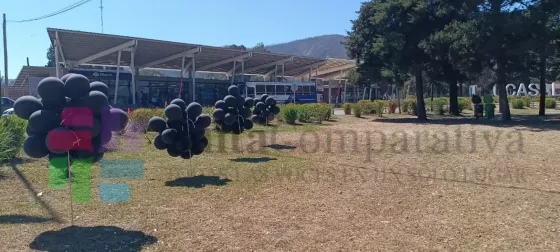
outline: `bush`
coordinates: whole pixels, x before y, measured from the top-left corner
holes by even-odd
[[[20,151],[23,144],[25,140],[26,132],[27,121],[20,118],[14,115],[9,116],[0,119],[0,163],[8,162],[17,156]]]
[[[201,112],[204,114],[208,114],[206,115],[212,116],[213,113],[215,109],[214,107],[203,107],[203,111]],[[252,110],[250,110],[251,113],[249,114],[252,114]]]
[[[305,104],[301,104],[303,105],[295,105],[297,110],[297,120],[301,122],[310,122],[311,118],[311,116],[310,111],[306,109]]]
[[[522,109],[524,108],[524,104],[522,100],[520,99],[512,99],[512,107],[515,109]]]
[[[443,100],[438,98],[433,101],[433,106],[434,110],[433,112],[437,113],[439,115],[444,115],[445,111],[444,109],[445,103]]]
[[[351,113],[352,107],[353,107],[351,103],[344,103],[343,106],[344,114],[346,115],[350,115]]]
[[[554,109],[556,108],[556,100],[553,98],[546,98],[545,101],[545,108],[549,108]]]
[[[385,102],[382,100],[377,100],[373,102],[374,104],[375,111],[377,115],[377,116],[382,117],[382,115],[384,111],[385,106]]]
[[[531,99],[529,96],[524,96],[522,97],[521,98],[521,99],[523,103],[524,106],[526,107],[530,107]]]
[[[359,103],[355,103],[357,104],[353,104],[352,108],[354,116],[357,117],[361,117],[362,109],[362,105]]]
[[[458,98],[458,109],[459,113],[462,113],[462,111],[467,109],[467,106],[466,99],[462,97]]]
[[[369,100],[361,100],[357,103],[361,105],[362,113],[367,115],[368,114],[374,114],[375,112],[375,107],[373,102]]]
[[[296,105],[298,113],[298,120],[302,122],[307,122],[322,123],[322,121],[330,119],[332,112],[332,107],[327,104],[322,104],[315,103],[311,104],[304,104]]]
[[[134,109],[129,116],[129,127],[126,129],[135,132],[141,132],[145,133],[147,130],[148,121],[154,116],[165,117],[164,109],[158,108],[149,109],[147,108]]]
[[[409,109],[409,107],[410,103],[408,99],[406,99],[402,101],[401,108],[403,113],[408,113]]]
[[[287,122],[289,124],[294,124],[295,122],[298,118],[298,109],[296,105],[292,104],[287,104],[289,105],[283,106],[281,108],[281,113],[280,113],[283,120]]]
[[[465,106],[467,110],[471,110],[472,112],[473,108],[472,100],[471,98],[467,98],[463,101],[465,101]]]
[[[499,103],[499,96],[493,96],[493,103]]]
[[[394,100],[389,100],[387,103],[388,113],[390,114],[395,113],[398,106],[397,102]]]
[[[417,114],[417,103],[416,99],[409,99],[409,114],[414,115],[416,116]]]

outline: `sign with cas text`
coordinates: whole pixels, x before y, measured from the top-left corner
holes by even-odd
[[[517,88],[515,84],[507,84],[506,87],[507,95],[510,96],[536,96],[540,95],[540,91],[539,86],[538,84],[532,84],[526,85],[522,83],[521,83],[517,86]],[[547,95],[555,96],[556,94],[555,89],[556,89],[555,85],[557,84],[553,83],[551,84],[546,84],[546,89],[545,91]],[[498,96],[498,89],[496,85],[494,85],[493,90],[493,94],[494,96]]]

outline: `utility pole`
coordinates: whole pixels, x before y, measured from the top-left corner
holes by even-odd
[[[101,33],[104,33],[103,15],[103,0],[100,0],[100,4],[101,16]]]
[[[4,56],[4,81],[4,85],[2,97],[6,97],[8,96],[8,92],[7,88],[8,86],[8,62],[7,47],[7,43],[6,24],[6,15],[4,12],[3,17],[3,36]]]

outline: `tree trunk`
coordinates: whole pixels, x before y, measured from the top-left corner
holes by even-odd
[[[500,110],[502,117],[502,121],[510,121],[511,119],[511,115],[508,101],[507,97],[506,82],[505,61],[502,57],[499,57],[497,61],[497,70],[496,72],[497,76],[497,80],[499,91],[499,104]]]
[[[448,66],[444,73],[444,77],[445,76],[449,86],[449,110],[450,114],[457,116],[459,116],[458,102],[457,89],[457,80],[455,71],[450,67],[452,66]]]
[[[540,72],[540,81],[539,85],[540,90],[539,111],[539,116],[545,116],[545,109],[546,89],[546,59],[544,48],[540,54],[539,70]]]
[[[416,89],[417,109],[417,118],[420,120],[427,120],[425,105],[424,100],[423,81],[422,70],[422,66],[420,65],[416,65],[414,70],[415,74]]]
[[[433,111],[433,106],[434,90],[434,83],[435,82],[431,81],[430,92],[430,111],[434,112]]]
[[[399,87],[398,89],[399,85],[396,85],[396,94],[398,109],[399,110],[399,114],[401,114],[401,105],[400,100]]]

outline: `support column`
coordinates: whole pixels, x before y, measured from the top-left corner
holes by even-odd
[[[231,85],[233,85],[235,78],[236,62],[235,60],[233,63],[232,75],[231,80]]]
[[[115,85],[114,100],[114,104],[118,103],[117,102],[118,90],[119,84],[120,70],[121,52],[123,52],[119,50],[118,53],[117,60],[117,64],[116,81]]]
[[[311,66],[309,73],[308,81],[311,82],[312,71],[313,69]]]
[[[282,76],[281,74],[282,78],[282,83],[284,80],[284,72],[285,68],[283,63],[282,66]]]
[[[54,45],[55,57],[55,61],[56,77],[59,78],[60,78],[59,67],[59,56],[58,45],[58,41],[56,40],[54,40]],[[7,82],[6,85],[7,87]]]
[[[244,85],[244,89],[245,97],[247,97],[247,87],[244,80],[244,62],[242,59],[241,64],[241,83],[242,81]]]
[[[134,106],[136,103],[136,95],[137,93],[135,80],[136,70],[134,65],[135,59],[135,51],[134,49],[131,53],[130,72],[131,70],[131,83],[133,92],[132,93],[132,102]],[[142,98],[141,96],[140,98]]]
[[[195,58],[193,55],[192,60],[192,101],[195,102],[196,98],[195,93],[196,87],[195,89],[196,81],[195,83],[196,77],[196,71],[195,62]]]

